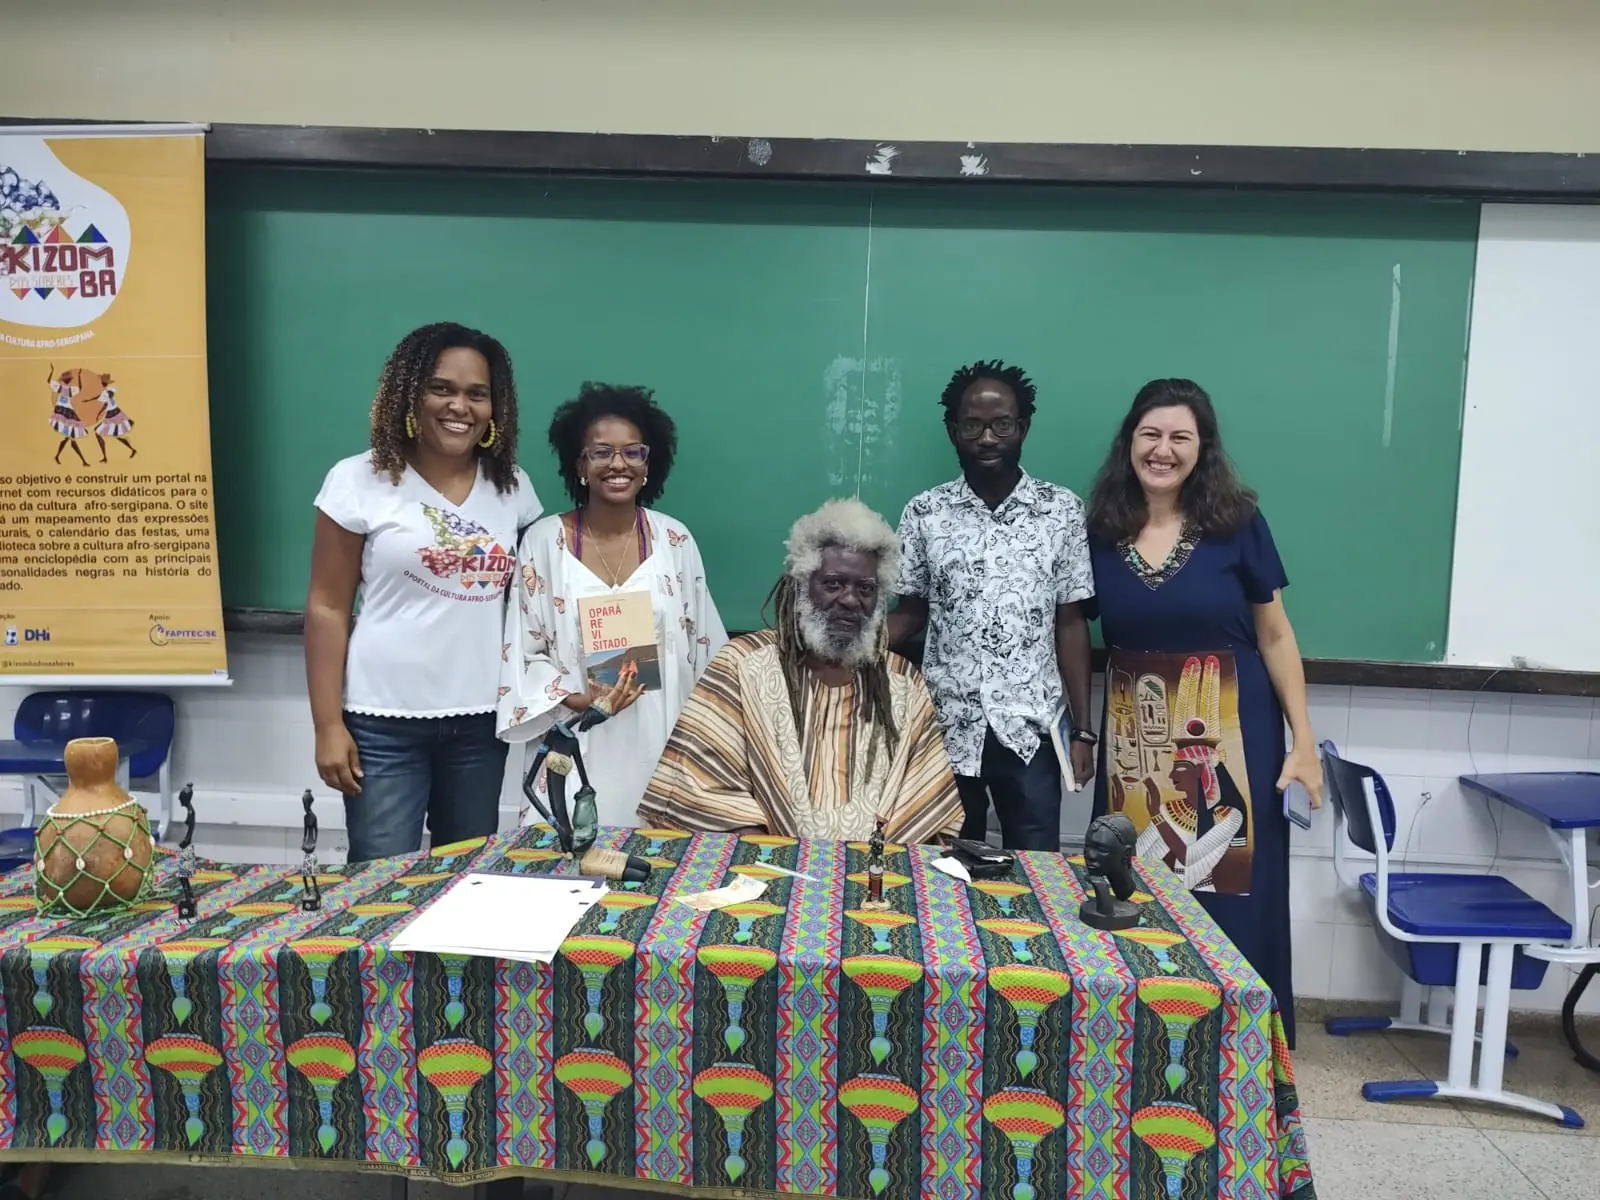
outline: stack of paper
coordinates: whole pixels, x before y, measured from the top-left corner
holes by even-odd
[[[424,909],[391,940],[390,949],[402,952],[423,952],[549,963],[576,924],[608,891],[602,881],[574,876],[529,876],[468,874]]]

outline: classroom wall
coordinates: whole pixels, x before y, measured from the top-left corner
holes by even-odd
[[[1509,810],[1463,793],[1454,778],[1464,772],[1593,769],[1600,756],[1600,709],[1589,699],[1314,686],[1310,696],[1317,737],[1333,740],[1346,755],[1382,770],[1397,802],[1397,868],[1496,870],[1563,911],[1568,879],[1543,828]],[[230,636],[231,689],[180,692],[174,781],[195,783],[199,853],[212,859],[293,864],[300,862],[300,791],[317,783],[299,637]],[[1291,886],[1296,991],[1302,997],[1389,1002],[1399,998],[1399,976],[1376,945],[1364,907],[1338,889],[1331,863],[1331,823],[1324,809],[1310,833],[1293,832]],[[323,854],[336,861],[344,852],[342,803],[318,785]],[[1552,967],[1540,992],[1514,994],[1517,1007],[1557,1010],[1570,984],[1570,972]],[[521,747],[513,748],[502,805],[502,824],[517,822]],[[1080,837],[1088,821],[1089,796],[1068,796],[1062,834]],[[0,779],[0,828],[20,809],[20,786],[15,779]],[[0,687],[0,730],[9,730],[22,689]],[[1590,988],[1585,1008],[1600,1014],[1600,990]]]
[[[1600,74],[1592,63],[1600,37],[1600,6],[1586,0],[1212,0],[920,0],[458,0],[445,6],[426,0],[58,0],[8,6],[0,115],[892,139],[1255,144],[1573,151],[1600,151]]]

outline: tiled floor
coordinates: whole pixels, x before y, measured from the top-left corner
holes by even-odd
[[[1441,1078],[1446,1072],[1446,1040],[1408,1034],[1337,1039],[1326,1036],[1316,1023],[1304,1022],[1295,1064],[1318,1196],[1323,1200],[1588,1200],[1600,1194],[1600,1079],[1576,1065],[1553,1024],[1543,1022],[1512,1031],[1521,1056],[1506,1063],[1506,1087],[1578,1109],[1590,1124],[1582,1131],[1563,1130],[1549,1122],[1496,1109],[1440,1102],[1371,1106],[1360,1097],[1360,1084],[1367,1080]]]
[[[1330,1039],[1315,1022],[1305,1021],[1295,1061],[1319,1198],[1329,1200],[1591,1200],[1600,1195],[1600,1078],[1574,1064],[1554,1027],[1545,1023],[1513,1031],[1521,1056],[1507,1064],[1507,1086],[1574,1107],[1591,1122],[1584,1131],[1561,1131],[1546,1121],[1444,1103],[1372,1106],[1360,1099],[1363,1080],[1438,1077],[1444,1073],[1444,1041],[1407,1035]],[[186,1168],[136,1168],[120,1165],[73,1167],[59,1200],[306,1200],[391,1200],[386,1179],[345,1174]],[[573,1186],[559,1200],[625,1200],[649,1194]],[[411,1200],[448,1200],[464,1193],[437,1185],[412,1185]]]

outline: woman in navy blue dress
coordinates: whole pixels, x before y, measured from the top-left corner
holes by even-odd
[[[1223,449],[1212,404],[1204,390],[1189,380],[1153,380],[1137,394],[1095,482],[1088,518],[1098,613],[1109,656],[1095,813],[1125,812],[1140,830],[1139,854],[1162,861],[1177,873],[1275,992],[1291,1047],[1294,1037],[1289,905],[1288,825],[1280,793],[1291,780],[1302,783],[1320,805],[1321,773],[1307,707],[1302,660],[1279,593],[1289,583],[1255,494],[1239,482]],[[1285,715],[1292,732],[1293,750],[1285,749]]]

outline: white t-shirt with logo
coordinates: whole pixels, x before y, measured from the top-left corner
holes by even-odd
[[[408,466],[397,485],[384,473],[374,473],[369,453],[342,459],[328,472],[314,506],[347,531],[365,536],[355,624],[346,655],[344,708],[351,712],[394,717],[438,717],[490,712],[496,708],[503,648],[504,607],[521,530],[536,521],[542,508],[527,474],[517,468],[515,489],[502,495],[482,472],[464,502],[454,505]]]

